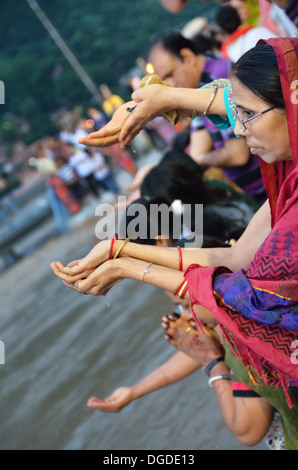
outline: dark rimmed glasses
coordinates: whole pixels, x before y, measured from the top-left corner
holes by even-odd
[[[236,117],[239,121],[241,123],[242,129],[241,127],[241,131],[243,134],[246,130],[246,128],[245,124],[250,121],[274,109],[275,109],[275,106],[273,106],[251,117],[244,121],[242,119],[239,115],[236,109]]]

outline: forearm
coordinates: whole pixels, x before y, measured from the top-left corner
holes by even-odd
[[[239,441],[248,446],[256,445],[265,435],[271,423],[273,409],[264,399],[251,397],[245,398],[233,397],[232,381],[224,379],[215,380],[212,385],[215,391],[219,406],[225,423],[228,428],[235,436]],[[212,370],[210,376],[211,378],[217,376],[230,374],[229,369],[225,363],[221,362],[216,365]]]
[[[175,270],[180,270],[180,262],[179,253],[177,248],[157,247],[158,246],[143,245],[130,242],[125,245],[120,254],[121,257],[129,257],[148,262]],[[185,248],[181,250],[182,256],[183,272],[192,264],[198,264],[202,266],[216,266],[223,265],[228,266],[232,251],[232,247],[226,247],[222,248]],[[114,251],[121,246],[122,241],[116,241]]]
[[[133,399],[137,399],[149,393],[176,382],[188,376],[200,367],[200,364],[185,354],[179,351],[167,361],[136,384],[131,387]]]
[[[213,91],[211,88],[190,89],[169,87],[162,85],[150,85],[134,92],[132,96],[133,101],[137,103],[136,108],[125,121],[119,135],[119,141],[122,147],[128,144],[147,123],[171,110],[178,110],[181,116],[192,116],[194,111],[200,115],[208,109],[213,114],[226,115],[227,113],[224,102],[224,89],[219,89],[215,98],[211,105],[209,106]]]
[[[171,101],[175,109],[196,111],[198,115],[199,115],[206,111],[213,93],[213,89],[211,88],[187,89],[189,88],[172,88],[173,94],[172,92]],[[209,113],[220,115],[226,115],[227,113],[224,102],[224,88],[220,88],[222,89],[218,89],[217,94],[215,98],[210,107]]]
[[[268,201],[266,201],[251,220],[243,234],[236,244],[231,247],[215,248],[182,248],[183,272],[192,264],[211,267],[224,266],[234,272],[240,269],[245,269],[253,259],[257,250],[271,231],[271,215]],[[167,248],[131,243],[126,243],[119,256],[125,256],[149,262],[175,270],[179,270],[180,266],[179,254],[177,248]],[[122,242],[117,240],[116,246],[119,247]]]
[[[245,140],[236,138],[228,140],[222,147],[212,150],[204,154],[196,155],[195,158],[196,162],[201,165],[212,166],[216,166],[222,168],[238,167],[246,164],[250,157],[250,153]]]
[[[116,272],[115,277],[119,279],[131,279],[144,282],[144,283],[156,286],[164,290],[175,292],[177,288],[184,280],[184,274],[178,270],[154,264],[154,263],[131,258],[126,257],[111,261],[111,268],[115,268]]]

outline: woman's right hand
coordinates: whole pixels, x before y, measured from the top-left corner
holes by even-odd
[[[159,116],[161,116],[167,112],[176,108],[175,99],[176,93],[175,88],[157,84],[153,84],[136,90],[132,95],[133,101],[137,103],[135,110],[130,115],[123,125],[119,135],[119,140],[120,144],[123,148],[131,142],[134,138],[145,126],[149,122]]]
[[[88,400],[87,405],[88,407],[100,410],[106,412],[112,412],[116,413],[121,411],[123,407],[130,403],[133,399],[132,387],[120,387],[113,392],[110,396],[103,400],[96,397],[92,397]]]
[[[136,104],[132,101],[125,103],[117,109],[113,115],[111,120],[103,127],[97,131],[91,133],[86,137],[80,139],[78,143],[85,145],[89,147],[107,147],[115,144],[119,142],[119,138],[120,132],[125,122],[129,117],[130,115],[127,109],[132,107]]]

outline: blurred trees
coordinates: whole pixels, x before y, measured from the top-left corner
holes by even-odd
[[[1,58],[0,79],[5,83],[5,105],[0,106],[0,139],[6,141],[23,135],[23,139],[29,142],[55,132],[56,128],[51,115],[59,109],[70,109],[79,104],[89,105],[91,96],[44,27],[37,18],[25,0],[0,0],[1,11],[0,20],[0,42]],[[194,0],[184,12],[174,15],[164,10],[160,5],[159,0],[70,0],[63,2],[56,0],[37,0],[39,5],[59,32],[88,74],[96,84],[106,83],[115,92],[120,94],[127,100],[129,91],[120,87],[119,78],[134,66],[137,57],[146,57],[149,40],[155,34],[164,30],[178,29],[195,16],[210,16],[215,7],[212,3],[202,4]],[[27,121],[30,127],[19,126],[15,118]]]

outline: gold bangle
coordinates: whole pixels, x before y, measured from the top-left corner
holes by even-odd
[[[187,285],[187,281],[185,280],[182,284],[177,294],[180,299],[182,299],[183,294],[187,293],[186,292]]]
[[[130,241],[130,237],[127,237],[126,240],[124,240],[120,247],[118,249],[113,257],[113,259],[116,259],[119,255],[125,244]]]
[[[218,87],[215,87],[212,94],[207,106],[206,110],[202,112],[202,116],[206,116],[208,114],[211,107],[215,99],[218,89]]]

